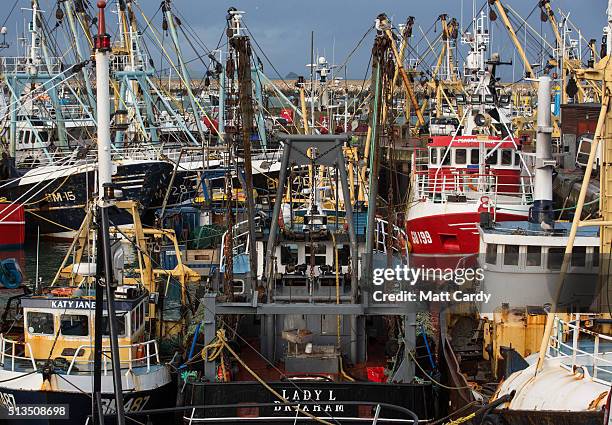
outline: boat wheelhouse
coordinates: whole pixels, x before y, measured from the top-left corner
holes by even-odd
[[[527,217],[532,200],[532,178],[526,171],[526,164],[520,149],[520,140],[484,135],[468,136],[435,136],[431,138],[424,152],[417,150],[413,155],[412,188],[412,200],[408,212],[406,227],[413,254],[439,254],[462,255],[478,253],[478,233],[477,226],[481,212],[490,212],[497,221],[523,220]]]
[[[53,282],[47,287],[9,298],[2,321],[0,341],[0,398],[6,407],[29,404],[69,404],[70,419],[77,423],[84,423],[90,414],[95,368],[96,310],[95,291],[97,281],[97,256],[96,243],[92,229],[93,212],[90,208]],[[132,413],[158,407],[170,407],[174,405],[176,390],[167,361],[173,353],[167,349],[174,343],[180,343],[189,321],[187,310],[187,284],[199,282],[199,276],[183,264],[179,246],[173,230],[143,228],[139,219],[138,206],[134,201],[116,201],[115,207],[132,218],[133,225],[122,230],[115,226],[109,228],[113,273],[117,283],[114,304],[117,329],[117,339],[125,412]],[[102,304],[102,322],[98,325],[102,332],[101,389],[104,414],[116,414],[115,396],[107,297]],[[159,260],[154,251],[155,246],[172,246],[175,260],[166,268],[156,267]],[[132,262],[125,262],[125,244],[134,245]],[[112,416],[105,419],[107,424],[115,423]]]
[[[20,298],[22,310],[17,317],[11,333],[0,335],[0,397],[3,407],[8,409],[23,405],[68,405],[65,417],[50,418],[43,423],[60,423],[68,417],[75,423],[85,423],[91,412],[91,396],[93,392],[95,303],[93,291],[74,287],[52,287],[38,295],[27,295]],[[115,303],[125,411],[132,412],[167,404],[167,399],[174,397],[175,390],[167,365],[161,362],[158,342],[146,338],[145,324],[149,301],[148,291],[131,287],[119,292]],[[101,381],[103,410],[105,414],[115,414],[114,393],[106,301],[104,311],[102,346],[102,374]],[[5,423],[20,423],[21,419],[5,419]],[[22,327],[18,322],[22,316]]]
[[[479,263],[483,270],[483,290],[492,295],[489,302],[480,307],[481,313],[491,313],[505,305],[510,307],[543,306],[555,302],[565,250],[568,243],[571,223],[565,222],[555,222],[553,230],[543,230],[539,224],[526,221],[513,222],[502,222],[479,226],[480,240],[480,248]],[[571,258],[569,258],[569,268],[563,282],[563,291],[559,301],[569,303],[559,308],[575,307],[579,305],[588,307],[593,300],[597,283],[600,259],[599,249],[600,241],[598,226],[586,226],[578,229]]]
[[[486,14],[482,12],[473,18],[471,32],[466,32],[460,40],[470,48],[464,67],[465,85],[450,95],[453,100],[447,99],[447,108],[437,105],[437,116],[431,118],[431,136],[425,150],[415,150],[412,160],[411,191],[407,206],[406,227],[415,261],[428,264],[456,265],[457,256],[478,253],[478,225],[480,212],[489,211],[500,221],[525,220],[532,202],[532,177],[529,164],[520,139],[514,138],[509,106],[510,97],[497,83],[496,68],[501,62],[498,54],[493,54],[488,58],[487,53],[490,42],[489,25]],[[453,257],[443,259],[439,255]]]

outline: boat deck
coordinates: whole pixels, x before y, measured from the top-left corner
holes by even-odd
[[[285,371],[283,362],[278,362],[272,366],[260,353],[260,346],[258,337],[247,340],[248,345],[243,343],[240,356],[253,372],[266,381],[280,381],[292,376],[292,374]],[[384,344],[383,342],[378,341],[374,344],[368,344],[368,362],[352,365],[344,364],[344,371],[357,380],[368,381],[368,368],[375,367],[387,367],[387,363],[383,352]],[[251,373],[244,368],[240,368],[234,379],[236,381],[256,381]]]

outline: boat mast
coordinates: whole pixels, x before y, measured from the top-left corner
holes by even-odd
[[[75,19],[76,12],[73,3],[74,0],[67,0],[64,4],[66,10],[66,14],[71,33],[74,40],[74,44],[76,53],[77,61],[81,62],[85,60],[86,57],[83,52],[78,35]],[[95,99],[92,88],[88,67],[82,67],[81,72],[83,76],[83,79],[87,93],[88,104],[92,108],[94,117],[96,116]]]
[[[182,74],[182,78],[189,98],[197,130],[203,143],[205,139],[203,126],[200,114],[191,85],[191,80],[184,60],[182,54],[178,37],[176,30],[175,19],[171,9],[171,0],[164,0],[162,4],[162,8],[175,49],[176,54]]]
[[[552,151],[551,137],[553,129],[551,115],[551,87],[552,81],[548,74],[539,78],[537,106],[537,124],[536,155],[534,201],[533,206],[530,212],[530,222],[542,224],[547,223],[551,225],[554,224],[553,201],[552,181],[555,161],[552,157]]]
[[[38,71],[38,64],[41,52],[44,59],[45,67],[50,79],[60,70],[54,69],[54,65],[51,60],[46,42],[46,36],[41,24],[40,10],[38,0],[32,0],[32,17],[31,36],[30,59],[34,69]],[[55,121],[57,128],[58,141],[60,146],[65,147],[68,145],[67,141],[66,130],[61,107],[57,93],[56,87],[52,86],[48,90],[51,101],[55,110]],[[46,85],[43,82],[43,87]]]
[[[314,63],[314,31],[311,31],[311,50],[310,55],[311,53],[310,70],[310,99],[311,104],[310,106],[311,112],[310,121],[311,119],[310,125],[311,133],[315,135],[315,111],[314,98],[315,94],[314,81],[315,64]]]
[[[229,41],[230,45],[236,53],[237,70],[237,74],[239,86],[239,103],[241,115],[242,136],[244,161],[244,188],[246,199],[248,219],[249,245],[250,279],[251,289],[255,292],[257,284],[257,253],[255,249],[255,229],[254,225],[255,209],[255,205],[253,197],[253,176],[251,152],[251,136],[253,133],[253,122],[254,116],[252,100],[253,89],[251,75],[251,47],[249,37],[240,35],[239,29],[239,25],[233,27],[229,27],[232,32],[232,36]],[[231,16],[237,20],[232,19],[228,24],[240,22],[240,14],[236,13]]]
[[[389,43],[384,33],[387,22],[385,15],[381,15],[376,19],[381,26],[381,31],[376,37],[373,50],[372,65],[372,86],[374,90],[373,98],[373,102],[371,106],[371,120],[369,132],[370,138],[369,142],[371,155],[370,158],[368,183],[369,187],[366,238],[366,251],[367,258],[364,270],[367,274],[366,278],[366,282],[370,281],[373,268],[373,261],[372,254],[375,248],[375,216],[377,207],[378,187],[379,151],[379,147],[376,143],[379,141],[382,124],[383,109],[382,104],[383,90],[381,81],[382,75],[383,59],[388,52]]]
[[[114,303],[116,283],[113,278],[109,226],[108,208],[112,205],[113,192],[112,185],[112,175],[110,121],[110,97],[109,88],[110,82],[109,61],[111,49],[110,35],[106,33],[105,22],[105,14],[106,0],[98,0],[98,33],[94,41],[96,68],[97,113],[98,183],[98,217],[100,221],[98,228],[97,276],[96,287],[95,348],[95,366],[94,387],[98,416],[102,408],[100,404],[101,393],[100,382],[101,368],[102,324],[103,316],[100,312],[103,301],[102,284],[105,288],[110,336],[112,369],[118,425],[125,425],[125,417],[123,399],[116,316]],[[105,279],[100,279],[102,274]]]

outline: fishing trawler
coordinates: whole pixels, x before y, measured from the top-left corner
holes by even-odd
[[[342,135],[285,135],[280,181],[285,183],[290,174],[290,166],[333,167],[338,169],[339,181],[331,200],[315,189],[294,205],[286,195],[291,185],[279,184],[272,213],[237,225],[225,235],[218,277],[201,300],[203,343],[198,343],[204,362],[194,361],[201,356],[192,348],[185,362],[188,371],[180,384],[179,403],[185,406],[185,423],[239,423],[245,420],[262,423],[292,423],[317,417],[325,423],[369,423],[375,415],[382,424],[416,416],[422,420],[434,416],[435,402],[431,384],[415,380],[412,347],[417,329],[407,321],[415,317],[402,303],[392,304],[372,299],[363,269],[372,243],[372,267],[406,264],[408,254],[403,230],[378,218],[369,226],[365,225],[365,213],[352,210],[343,149],[349,139]],[[321,188],[326,185],[313,173],[312,187]],[[322,208],[327,201],[336,206],[336,210]],[[206,404],[219,407],[205,409]]]
[[[464,108],[461,120],[455,113],[446,120],[450,124],[440,125],[441,118],[432,119],[431,136],[425,150],[416,149],[412,157],[411,190],[406,217],[406,229],[415,258],[437,255],[459,257],[466,254],[476,254],[479,248],[477,223],[481,212],[490,211],[496,221],[525,220],[532,202],[532,179],[527,166],[526,156],[522,151],[522,141],[512,136],[510,120],[506,115],[510,96],[502,93],[496,88],[495,70],[499,60],[486,61],[485,56],[488,48],[489,38],[485,15],[481,14],[473,23],[473,32],[465,37],[471,48],[466,63],[467,95],[462,93],[455,96],[456,108]]]
[[[2,181],[0,191],[3,196],[12,201],[22,202],[28,205],[23,209],[29,217],[26,226],[36,234],[38,227],[41,235],[62,239],[72,239],[84,219],[86,206],[95,191],[97,162],[66,157],[60,165],[49,165],[36,167],[19,176]],[[149,207],[161,204],[173,169],[172,165],[163,161],[142,159],[143,160],[121,160],[115,161],[117,172],[112,176],[118,196],[139,202],[143,215]],[[126,224],[130,217],[118,212],[112,216],[114,224]]]
[[[31,12],[31,20],[28,28],[31,38],[27,57],[3,58],[2,68],[6,76],[5,83],[9,96],[4,101],[3,117],[7,127],[9,157],[3,155],[0,194],[8,200],[23,204],[29,217],[28,228],[34,230],[38,227],[41,234],[70,240],[85,217],[85,208],[94,191],[97,162],[92,134],[95,130],[93,97],[89,79],[91,70],[86,67],[86,61],[64,67],[59,58],[50,55],[48,46],[50,34],[41,25],[42,13],[37,1],[33,1]],[[122,142],[113,147],[114,166],[118,169],[112,181],[125,198],[138,201],[142,206],[143,215],[149,206],[160,204],[174,165],[158,158],[153,149],[150,153],[141,149],[125,149]],[[122,113],[115,111],[112,129],[116,138],[123,141],[122,134],[128,129],[121,126]],[[74,94],[70,84],[83,73],[86,96],[82,99]],[[123,60],[117,51],[115,70],[117,77],[134,63]],[[75,12],[71,1],[64,4],[67,9],[66,20],[73,22]],[[68,105],[60,96],[58,87],[72,95]],[[115,215],[113,222],[121,224],[129,218]],[[40,119],[36,114],[42,112],[54,114]],[[84,60],[77,40],[78,59]],[[82,116],[74,116],[73,110],[80,110]],[[134,74],[140,69],[134,66],[130,72]],[[87,37],[92,38],[87,28]]]
[[[533,202],[527,221],[493,221],[491,212],[483,212],[478,227],[480,246],[477,264],[482,270],[483,279],[474,286],[474,291],[482,291],[488,295],[488,300],[475,304],[472,316],[466,315],[457,321],[462,323],[451,331],[453,351],[462,358],[458,365],[468,379],[482,383],[496,382],[506,378],[519,367],[527,366],[523,359],[539,351],[546,322],[546,312],[554,303],[561,314],[578,311],[589,311],[595,299],[600,268],[600,239],[598,226],[583,226],[573,235],[574,253],[566,256],[566,249],[571,237],[571,223],[554,220],[552,187],[554,162],[552,158],[551,86],[550,76],[541,76],[538,85],[538,127]],[[570,266],[563,269],[564,261]]]

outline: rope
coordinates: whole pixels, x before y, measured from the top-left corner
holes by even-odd
[[[408,351],[409,354],[414,362],[421,371],[430,381],[439,386],[446,389],[453,390],[472,389],[472,387],[468,386],[455,387],[447,386],[437,381],[426,372],[421,366],[414,356],[414,354],[410,351]]]
[[[19,1],[20,0],[15,0],[15,1],[9,12],[9,13],[5,19],[2,24],[2,26],[5,26],[11,16]]]
[[[290,405],[290,402],[268,384],[240,358],[234,350],[230,347],[225,338],[225,331],[222,329],[217,332],[217,339],[219,343],[231,353],[234,357],[249,373],[255,379],[263,386],[285,404]],[[305,411],[298,406],[296,406],[296,411],[306,416],[319,423],[327,425],[332,425],[332,423],[324,420],[310,413]]]
[[[33,215],[40,219],[41,219],[49,223],[64,229],[68,231],[75,232],[76,232],[76,229],[73,229],[47,218],[27,209],[25,212]]]
[[[476,416],[476,412],[475,412],[463,417],[447,423],[446,425],[457,425],[468,421],[472,419]]]

